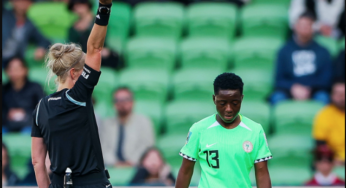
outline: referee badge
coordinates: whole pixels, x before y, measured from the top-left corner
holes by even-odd
[[[250,153],[253,149],[253,144],[249,141],[245,141],[243,144],[243,148],[245,152]]]
[[[187,136],[186,142],[185,145],[188,143],[191,136],[192,132],[190,131]]]

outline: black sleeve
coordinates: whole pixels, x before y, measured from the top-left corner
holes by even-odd
[[[69,90],[66,92],[66,96],[69,100],[77,105],[84,106],[86,106],[86,102],[91,100],[92,93],[94,89],[98,82],[101,72],[94,70],[87,65],[85,64],[83,68],[83,71],[81,75],[76,82],[73,88]]]
[[[32,127],[31,137],[43,137],[40,129],[38,125],[37,112],[39,112],[39,107],[41,103],[41,100],[37,105],[34,111],[33,112],[32,117],[33,115],[32,120],[33,120]]]
[[[147,170],[145,168],[141,167],[139,168],[138,168],[136,173],[132,180],[131,180],[130,184],[134,185],[138,184],[146,182],[145,181],[145,180],[149,174]]]

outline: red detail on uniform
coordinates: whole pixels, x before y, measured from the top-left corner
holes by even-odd
[[[304,184],[307,186],[323,186],[319,184],[318,185],[317,179],[316,181],[315,177],[306,183]],[[336,178],[332,184],[330,185],[333,186],[338,186],[345,185],[345,183],[342,179]]]

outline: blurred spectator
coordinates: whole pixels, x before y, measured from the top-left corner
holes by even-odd
[[[12,171],[10,167],[10,161],[7,148],[5,144],[3,142],[2,144],[2,187],[7,186],[16,186],[19,181],[18,177]]]
[[[42,88],[39,84],[29,81],[27,77],[28,69],[24,60],[19,57],[13,57],[9,62],[6,67],[5,71],[9,79],[9,82],[3,86],[2,92],[2,129],[3,133],[7,132],[20,131],[29,133],[31,132],[32,118],[32,113],[36,105],[40,99],[44,97],[44,93]]]
[[[83,51],[86,52],[87,46],[88,37],[89,37],[93,24],[94,26],[94,21],[95,17],[92,11],[92,5],[89,0],[70,0],[69,4],[68,5],[69,10],[74,12],[74,13],[78,15],[79,19],[69,30],[69,34],[68,38],[70,42],[72,42],[77,43],[81,45]],[[113,68],[119,68],[119,57],[117,53],[107,48],[107,43],[105,42],[104,48],[103,48],[101,53],[102,57],[102,66],[105,66]]]
[[[152,186],[174,186],[175,182],[175,178],[173,176],[171,172],[170,166],[166,164],[159,150],[155,148],[149,148],[143,155],[140,161],[140,163],[136,173],[134,177],[131,182],[131,185],[137,186],[141,185]]]
[[[339,178],[333,173],[332,172],[334,166],[333,163],[334,154],[327,146],[323,145],[321,145],[316,148],[314,152],[315,162],[315,166],[317,171],[312,179],[308,181],[305,185],[310,186],[338,186],[345,185],[345,182]]]
[[[339,55],[336,61],[335,60],[334,69],[334,74],[333,72],[334,79],[340,79],[345,80],[345,50],[342,50]]]
[[[330,85],[332,74],[332,66],[331,57],[328,51],[313,40],[313,30],[312,32],[313,17],[308,13],[304,13],[298,20],[295,26],[295,34],[292,39],[283,46],[279,51],[276,64],[275,87],[275,91],[271,97],[271,101],[274,105],[279,102],[291,98],[298,100],[306,100],[311,98],[318,101],[328,104],[329,102],[328,90],[330,89]]]
[[[34,57],[36,60],[40,60],[44,58],[46,50],[45,49],[51,44],[40,32],[27,17],[27,12],[32,3],[32,0],[11,0],[13,6],[13,10],[4,10],[2,17],[2,67],[5,67],[9,59],[15,55],[19,54],[20,56],[24,57],[26,48],[29,42],[33,39],[39,47],[35,51]]]
[[[345,160],[345,80],[339,80],[334,83],[332,88],[331,99],[331,104],[322,109],[316,116],[315,118],[313,132],[313,136],[319,146],[320,145],[327,144],[333,151],[336,155],[336,161],[339,163],[344,164]]]
[[[148,148],[154,146],[155,141],[154,134],[153,125],[150,119],[142,115],[133,113],[133,106],[134,104],[132,92],[127,88],[119,88],[114,93],[113,97],[114,103],[117,113],[117,117],[105,119],[99,127],[102,148],[105,164],[114,166],[134,166],[138,164],[141,156]]]
[[[294,24],[302,13],[307,11],[312,12],[317,20],[314,26],[315,31],[320,33],[325,36],[328,36],[336,38],[341,36],[342,34],[341,28],[339,28],[339,25],[342,20],[342,15],[345,10],[345,0],[292,0],[290,10],[289,12],[290,16],[290,22],[292,27],[294,27]]]

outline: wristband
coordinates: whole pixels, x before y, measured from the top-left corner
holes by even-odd
[[[106,26],[108,25],[111,9],[112,4],[104,5],[100,3],[99,4],[99,8],[97,10],[95,21],[95,22],[97,25]]]

